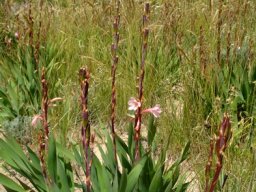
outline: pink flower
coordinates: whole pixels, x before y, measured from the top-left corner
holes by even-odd
[[[141,108],[141,103],[138,101],[133,97],[132,96],[128,102],[128,107],[129,105],[128,110],[131,110],[136,111],[140,106]]]
[[[139,131],[141,124],[140,120],[138,120],[138,121],[135,128],[136,131]]]
[[[153,108],[149,108],[142,111],[142,113],[150,113],[154,115],[154,117],[158,118],[160,115],[160,114],[162,111],[159,104],[155,105]]]
[[[14,36],[15,36],[16,39],[19,39],[20,35],[19,36],[19,32],[15,32]]]
[[[32,120],[31,124],[34,128],[36,126],[37,122],[42,120],[42,116],[40,115],[35,115]]]

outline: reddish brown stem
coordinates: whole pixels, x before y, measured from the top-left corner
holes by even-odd
[[[115,122],[116,116],[115,112],[116,104],[116,71],[118,62],[118,58],[117,54],[119,39],[119,32],[120,16],[119,11],[120,1],[118,0],[116,4],[116,13],[115,20],[113,24],[114,34],[114,42],[111,47],[112,61],[112,69],[111,73],[112,77],[112,86],[111,105],[111,127],[112,137],[114,148],[114,156],[116,163],[117,161],[116,143]]]
[[[84,155],[86,171],[86,180],[85,182],[87,187],[87,191],[90,192],[91,190],[90,171],[90,157],[89,159],[91,133],[90,132],[89,112],[88,111],[88,99],[89,79],[89,72],[85,68],[81,68],[79,72],[80,81],[81,91],[81,98],[82,118],[82,127],[81,129],[82,143],[84,151]]]
[[[42,90],[42,102],[41,106],[42,112],[42,120],[44,131],[44,132],[40,134],[39,142],[40,144],[39,154],[42,168],[43,172],[45,178],[47,178],[46,166],[45,161],[45,153],[47,146],[49,133],[48,116],[48,87],[47,82],[45,76],[46,76],[45,72],[45,68],[42,68],[41,80]]]
[[[200,66],[202,74],[205,75],[206,65],[205,51],[204,38],[204,30],[202,26],[200,26],[200,31],[199,42],[199,46],[200,62]]]
[[[135,132],[135,160],[137,160],[140,158],[140,154],[139,150],[140,146],[139,140],[140,142],[140,133],[142,121],[142,116],[143,90],[143,84],[145,72],[145,63],[147,51],[147,45],[148,41],[149,29],[147,28],[149,17],[149,3],[146,3],[145,5],[143,19],[143,37],[142,52],[141,65],[140,72],[139,83],[138,98],[141,105],[138,108],[135,115],[135,122],[134,126]]]
[[[221,34],[222,18],[222,1],[224,0],[219,0],[219,10],[218,15],[217,30],[217,61],[220,68],[221,65]]]
[[[39,23],[37,34],[37,38],[35,46],[34,59],[35,57],[36,66],[36,70],[38,70],[39,64],[39,58],[40,44],[41,36],[42,20],[42,14],[43,4],[43,0],[40,0],[39,3]]]
[[[206,181],[206,185],[205,192],[208,192],[209,188],[210,173],[211,171],[213,156],[214,145],[214,141],[215,140],[211,139],[210,144],[210,148],[209,153],[208,160],[205,171]]]
[[[42,101],[42,114],[43,124],[45,135],[45,141],[47,144],[49,134],[48,119],[48,86],[47,82],[45,78],[45,68],[43,68],[42,71],[41,81],[42,87],[42,96],[43,94]]]
[[[30,0],[28,5],[29,5],[28,11],[28,15],[29,31],[29,44],[32,50],[33,50],[33,38],[34,40],[33,33],[33,27],[34,23],[32,13],[32,4],[31,0]]]

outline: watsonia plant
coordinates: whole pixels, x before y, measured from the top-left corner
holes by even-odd
[[[115,122],[116,116],[115,112],[116,104],[116,71],[118,62],[118,58],[119,59],[117,54],[118,48],[119,38],[120,40],[119,34],[120,16],[119,10],[120,8],[120,1],[118,0],[116,2],[116,14],[113,25],[114,35],[114,41],[111,46],[112,62],[112,68],[111,72],[112,80],[112,86],[111,105],[111,124],[112,138],[114,146],[114,153],[116,162],[117,162],[116,149],[116,144]]]
[[[0,182],[7,191],[16,191],[20,192],[31,191],[47,192],[58,191],[74,191],[74,185],[73,173],[71,163],[72,155],[55,141],[53,134],[49,130],[48,122],[47,118],[48,114],[48,108],[52,103],[61,99],[62,98],[55,98],[48,101],[48,90],[44,68],[42,71],[42,90],[43,94],[42,103],[42,113],[34,116],[32,123],[35,127],[38,121],[41,121],[43,130],[39,136],[39,147],[38,154],[31,149],[30,147],[26,146],[27,151],[25,152],[15,140],[9,136],[5,136],[0,139],[0,156],[4,163],[3,167],[8,175],[12,175],[13,179],[3,174],[0,174]],[[12,170],[16,171],[15,176],[11,174]]]
[[[139,159],[140,158],[139,147],[140,134],[142,122],[142,109],[143,89],[143,84],[145,73],[145,64],[146,60],[147,48],[149,32],[148,26],[149,14],[150,10],[149,3],[146,3],[145,7],[142,21],[143,25],[143,32],[142,30],[143,36],[142,53],[141,64],[139,80],[139,83],[138,88],[139,86],[138,93],[138,103],[136,104],[137,108],[136,109],[134,108],[136,110],[134,127],[135,131],[135,142],[136,140],[135,149],[135,159]]]

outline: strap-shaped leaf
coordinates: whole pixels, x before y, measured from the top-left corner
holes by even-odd
[[[137,183],[138,183],[139,177],[140,176],[143,169],[143,167],[144,167],[148,157],[147,154],[137,163],[137,164],[131,171],[128,176],[127,181],[127,186],[125,192],[132,192]]]
[[[112,188],[112,192],[118,192],[118,186],[119,188],[118,183],[119,174],[117,170],[116,171],[116,172],[114,176],[113,184]]]
[[[148,146],[151,146],[155,137],[156,131],[156,126],[155,124],[153,115],[150,115],[149,121],[148,124]]]
[[[21,186],[16,183],[11,179],[0,173],[0,183],[5,187],[10,189],[14,191],[21,192],[26,192],[26,190],[21,187]]]
[[[54,138],[52,134],[51,134],[49,138],[49,144],[48,155],[47,164],[48,172],[51,177],[54,181],[55,182],[57,182],[57,158],[56,143]]]
[[[182,163],[185,159],[186,160],[189,154],[190,142],[191,141],[187,142],[183,150],[180,158],[180,162],[178,163]]]
[[[68,176],[66,172],[65,171],[64,163],[59,159],[57,159],[57,162],[58,172],[57,176],[59,179],[60,186],[59,184],[60,191],[65,192],[70,192],[69,182],[68,180]]]
[[[132,161],[133,162],[135,146],[134,137],[133,139],[134,135],[133,124],[131,123],[129,124],[128,135],[128,143],[129,155]]]
[[[159,167],[154,176],[152,180],[149,188],[149,192],[154,192],[161,191],[161,187],[163,182],[163,178],[162,177],[163,171],[162,167]]]
[[[127,173],[126,169],[124,169],[122,174],[121,177],[119,188],[119,192],[121,192],[125,191],[127,184]]]

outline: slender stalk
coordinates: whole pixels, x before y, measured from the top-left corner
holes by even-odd
[[[45,160],[45,153],[47,146],[49,133],[48,116],[48,87],[47,82],[45,76],[45,68],[42,68],[41,80],[42,90],[42,101],[41,105],[42,113],[41,118],[42,116],[42,122],[44,130],[44,132],[40,134],[39,139],[40,146],[39,150],[39,154],[42,168],[44,176],[47,180],[47,174]]]
[[[82,118],[82,126],[81,131],[83,150],[84,148],[84,154],[86,170],[86,181],[85,181],[87,188],[87,192],[90,192],[91,190],[90,171],[90,157],[89,159],[91,133],[90,132],[89,112],[88,111],[88,99],[89,79],[89,71],[84,68],[81,68],[79,71],[80,84],[81,92],[81,98]]]
[[[202,26],[200,26],[200,31],[199,42],[199,46],[200,62],[200,66],[202,74],[204,74],[205,76],[206,64],[205,52],[204,39],[204,31]]]
[[[227,40],[226,55],[226,63],[229,67],[230,60],[230,56],[231,44],[231,35],[230,30],[231,32],[231,26],[230,28],[227,35]]]
[[[211,15],[213,15],[213,0],[209,0],[209,7]]]
[[[116,14],[115,19],[113,24],[114,34],[114,41],[111,46],[112,62],[112,69],[111,73],[112,79],[112,86],[111,105],[111,127],[112,137],[114,148],[114,157],[116,162],[117,162],[116,141],[115,136],[116,138],[115,127],[115,122],[116,116],[115,112],[116,104],[116,72],[118,61],[117,50],[118,52],[119,34],[120,15],[119,12],[120,2],[121,1],[117,0],[116,5]]]
[[[206,185],[205,192],[208,192],[209,188],[210,173],[211,171],[213,156],[214,145],[214,141],[215,140],[211,139],[210,144],[210,148],[209,152],[208,161],[205,169]]]
[[[29,8],[28,6],[28,16],[29,32],[29,44],[32,50],[33,50],[33,40],[34,42],[33,29],[34,23],[32,13],[32,4],[31,0],[30,0],[28,4]]]
[[[40,0],[39,3],[39,23],[37,34],[37,38],[35,46],[34,59],[35,57],[36,66],[36,70],[38,69],[39,65],[39,58],[40,44],[41,36],[42,20],[42,14],[43,4],[43,0]]]
[[[217,30],[217,61],[220,68],[221,65],[221,34],[222,18],[222,5],[223,1],[222,3],[223,0],[219,0],[219,10],[218,15]]]
[[[150,8],[149,10],[149,3],[146,3],[145,5],[143,19],[143,40],[142,51],[141,66],[140,71],[139,84],[138,97],[139,101],[141,104],[138,108],[135,115],[135,122],[134,126],[135,132],[135,160],[137,160],[140,158],[140,154],[139,149],[140,148],[139,144],[140,138],[140,134],[142,119],[142,112],[143,88],[143,84],[145,72],[145,63],[147,51],[148,40],[149,30],[147,24],[148,24]]]
[[[49,105],[48,98],[48,86],[47,82],[45,78],[45,69],[43,66],[41,79],[42,89],[42,96],[43,94],[42,101],[42,118],[45,136],[45,141],[47,144],[49,134],[48,117],[48,103]]]

